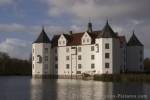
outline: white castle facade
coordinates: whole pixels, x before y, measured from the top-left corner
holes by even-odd
[[[93,31],[92,28],[92,23],[88,23],[88,27],[87,31],[79,33],[74,33],[70,32],[69,34],[62,34],[53,36],[52,40],[49,39],[43,28],[41,33],[37,39],[32,45],[32,73],[33,77],[69,77],[73,78],[74,77],[81,76],[84,74],[94,75],[97,74],[119,74],[122,72],[142,72],[144,71],[143,62],[143,51],[144,47],[142,44],[135,35],[134,33],[128,42],[126,42],[125,36],[119,36],[118,33],[114,32],[107,21],[106,25],[104,27],[101,31]]]

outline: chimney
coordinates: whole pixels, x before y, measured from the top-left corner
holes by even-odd
[[[69,33],[71,36],[73,32],[71,31],[69,31]]]

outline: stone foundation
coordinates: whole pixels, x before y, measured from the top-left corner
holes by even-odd
[[[32,75],[33,78],[46,79],[90,79],[88,80],[93,79],[93,76],[88,77],[84,77],[81,75]]]

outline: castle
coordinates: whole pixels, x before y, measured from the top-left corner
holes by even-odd
[[[138,39],[134,33],[134,31],[131,37],[127,43],[126,40],[125,36],[121,36],[117,33],[113,31],[107,20],[106,24],[102,30],[94,31],[93,31],[91,22],[88,23],[87,31],[79,33],[73,33],[71,30],[69,33],[65,34],[58,35],[54,35],[52,39],[50,40],[47,35],[43,27],[42,31],[37,39],[32,45],[32,73],[33,77],[42,77],[40,78],[49,77],[68,77],[72,78],[86,74],[92,75],[97,74],[118,74],[122,72],[142,72],[144,71],[143,62],[143,55],[144,47],[143,45]]]

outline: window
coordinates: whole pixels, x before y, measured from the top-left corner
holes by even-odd
[[[45,69],[48,69],[48,64],[45,64]]]
[[[60,46],[61,45],[61,41],[59,41]]]
[[[85,41],[85,39],[83,39],[83,44]]]
[[[58,69],[58,64],[55,64],[55,69]]]
[[[107,42],[105,45],[105,49],[109,49],[109,44]]]
[[[99,44],[96,44],[96,52],[99,52]]]
[[[68,64],[66,64],[66,69],[69,69],[70,65]]]
[[[71,49],[76,49],[76,47],[72,46]]]
[[[143,60],[141,56],[140,58],[140,62],[144,61]]]
[[[57,54],[57,49],[55,49],[55,53]]]
[[[94,69],[95,68],[95,64],[91,64],[91,69]]]
[[[94,60],[95,58],[95,56],[93,55],[91,55],[91,59]]]
[[[34,47],[32,51],[34,54]]]
[[[65,44],[65,41],[63,41],[63,44]]]
[[[81,52],[81,47],[78,47],[78,52]]]
[[[82,59],[80,54],[78,57],[78,60],[81,60]]]
[[[140,67],[141,71],[143,68],[143,66],[141,64]]]
[[[109,58],[110,57],[109,53],[105,53],[105,58]]]
[[[78,71],[75,73],[80,74],[81,74],[81,71]]]
[[[45,53],[48,53],[48,48],[45,48]]]
[[[82,68],[81,64],[78,64],[78,69],[81,69]]]
[[[58,57],[56,55],[55,57],[55,61],[58,61]]]
[[[48,56],[45,56],[45,61],[48,61]]]
[[[33,70],[34,68],[34,63],[32,66]]]
[[[69,52],[69,48],[66,48],[66,52]]]
[[[140,54],[142,57],[143,53],[142,50],[140,50]]]
[[[87,42],[89,42],[89,39],[87,39]]]
[[[34,60],[34,55],[32,58],[33,62]]]
[[[91,46],[91,51],[94,51],[94,46]]]
[[[66,56],[66,60],[69,60],[69,56]]]
[[[37,63],[41,63],[42,61],[42,57],[39,55],[37,55],[38,58]]]
[[[105,68],[109,68],[109,63],[105,63]]]

